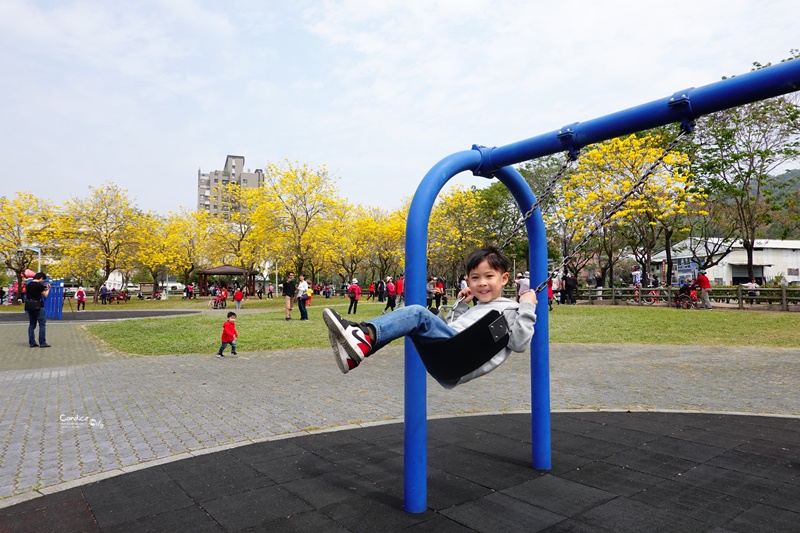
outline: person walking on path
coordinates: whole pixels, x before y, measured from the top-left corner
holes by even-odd
[[[357,314],[357,308],[361,293],[362,292],[356,278],[353,278],[351,284],[348,288],[348,293],[350,301],[348,310],[348,314]]]
[[[77,310],[80,311],[85,311],[86,293],[83,287],[79,286],[76,292]]]
[[[237,355],[236,344],[236,339],[238,339],[238,334],[235,326],[235,322],[237,317],[236,313],[231,311],[227,313],[227,318],[223,325],[223,330],[221,338],[221,345],[216,356],[221,358],[224,357],[224,350],[230,343],[232,351],[231,355]]]
[[[51,346],[46,341],[46,316],[44,304],[45,300],[49,294],[50,284],[45,283],[46,275],[42,272],[35,274],[33,280],[27,284],[26,293],[25,309],[29,316],[28,338],[30,347],[36,347],[47,348]],[[36,343],[35,332],[37,323],[39,327],[38,336],[38,344]]]
[[[233,298],[236,306],[236,309],[241,309],[242,305],[242,302],[244,298],[244,294],[241,288],[240,287],[236,287]]]
[[[706,310],[711,310],[712,308],[710,297],[711,286],[708,278],[706,275],[706,270],[700,269],[697,277],[690,287],[699,287],[701,291],[701,307]]]
[[[295,274],[290,272],[281,287],[285,302],[285,320],[290,322],[293,303],[296,292]]]
[[[301,321],[308,321],[307,304],[310,298],[309,295],[309,286],[303,274],[299,274],[299,282],[297,286],[298,296],[297,295],[298,308],[300,312]]]
[[[396,305],[396,288],[391,276],[386,277],[386,283],[387,303],[382,313],[385,314],[388,308],[389,309],[394,312]]]
[[[358,366],[363,360],[394,340],[408,335],[416,342],[423,343],[452,338],[493,310],[503,313],[507,321],[510,338],[507,346],[479,368],[453,380],[439,381],[444,388],[451,388],[492,371],[505,361],[512,352],[523,352],[529,348],[536,320],[535,307],[537,300],[535,291],[529,291],[520,296],[520,302],[502,297],[503,289],[508,280],[511,263],[497,248],[487,247],[474,251],[467,260],[466,266],[469,273],[469,288],[458,293],[459,301],[453,310],[453,320],[449,322],[420,305],[409,305],[387,315],[359,323],[348,321],[339,316],[334,310],[327,308],[323,310],[323,318],[329,330],[329,337],[337,365],[344,374]],[[475,296],[479,302],[470,308],[463,300],[468,300]]]
[[[405,281],[404,278],[404,274],[401,273],[398,277],[397,284],[396,282],[396,287],[397,301],[399,306],[404,306],[404,285]]]

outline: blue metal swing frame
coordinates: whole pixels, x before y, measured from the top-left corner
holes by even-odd
[[[425,304],[428,223],[433,205],[440,191],[451,178],[464,171],[489,178],[497,177],[508,189],[524,214],[536,200],[524,179],[511,165],[563,151],[575,154],[581,147],[656,127],[679,122],[687,127],[700,116],[800,90],[800,60],[793,60],[701,87],[676,92],[671,96],[588,121],[568,125],[558,130],[500,147],[489,148],[480,146],[445,157],[425,175],[411,202],[406,231],[406,299],[409,304]],[[427,508],[427,460],[426,371],[412,342],[407,338],[405,342],[405,454],[404,475],[405,511],[422,514]],[[532,467],[548,471],[551,467],[548,304],[543,297],[537,305],[537,321],[531,347]],[[526,220],[529,243],[529,261],[532,284],[548,277],[545,229],[540,213],[536,212]]]

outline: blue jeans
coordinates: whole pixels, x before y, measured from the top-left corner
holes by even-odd
[[[230,344],[232,349],[232,353],[236,355],[236,340],[234,340],[230,342],[222,342],[220,348],[218,352],[221,355],[229,343]]]
[[[420,305],[409,305],[398,309],[389,314],[370,319],[367,323],[375,329],[376,337],[373,349],[376,350],[398,338],[408,336],[413,340],[421,343],[451,338],[458,333],[439,317]]]
[[[39,344],[46,343],[46,316],[45,309],[42,308],[37,311],[28,311],[29,319],[29,326],[28,330],[29,344],[33,345],[36,343],[35,336],[35,330],[38,322],[39,327],[38,338]]]
[[[297,300],[300,313],[301,320],[308,320],[308,315],[306,305],[306,301],[307,303],[308,299],[298,298]]]

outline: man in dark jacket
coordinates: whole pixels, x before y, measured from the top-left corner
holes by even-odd
[[[46,315],[44,305],[44,301],[49,293],[50,285],[45,282],[46,278],[46,274],[39,272],[34,277],[32,281],[28,283],[26,290],[26,298],[25,309],[29,316],[29,326],[28,331],[29,345],[31,348],[36,347],[46,348],[51,346],[46,341]],[[37,323],[39,327],[38,338],[38,344],[36,343],[35,334]]]

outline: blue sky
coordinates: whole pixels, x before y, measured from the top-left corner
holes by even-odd
[[[689,3],[614,1],[593,2],[441,0],[392,2],[368,1],[207,1],[3,0],[0,4],[0,107],[1,196],[27,189],[56,202],[89,194],[89,188],[110,180],[128,190],[140,207],[165,214],[182,206],[195,209],[197,172],[221,169],[228,154],[243,155],[250,170],[287,159],[327,167],[336,175],[340,192],[352,202],[394,208],[412,194],[422,177],[439,159],[477,144],[504,145],[663,97],[681,89],[715,82],[723,76],[748,72],[753,61],[776,62],[800,46],[797,25],[800,9],[796,1],[713,0]],[[467,185],[486,183],[465,174],[454,181]]]

